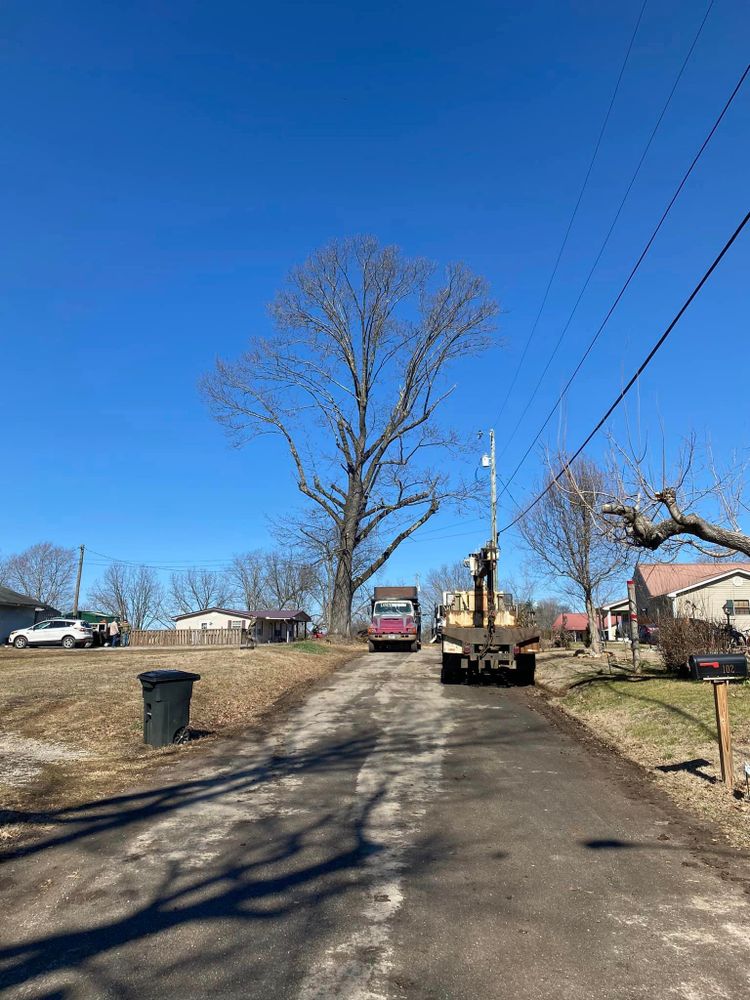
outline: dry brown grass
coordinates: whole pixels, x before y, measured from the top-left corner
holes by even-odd
[[[2,801],[0,840],[14,839],[22,832],[45,827],[45,813],[115,793],[190,754],[200,754],[222,735],[234,734],[258,721],[291,692],[302,689],[361,652],[361,646],[339,646],[307,642],[295,646],[277,645],[255,649],[149,650],[132,648],[65,651],[0,648],[0,793]],[[201,674],[201,681],[195,683],[191,708],[191,729],[211,734],[188,745],[155,750],[142,743],[142,696],[138,673],[155,668],[187,669]],[[16,813],[37,813],[38,823],[20,825]]]

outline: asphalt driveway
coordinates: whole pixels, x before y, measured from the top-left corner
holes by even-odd
[[[536,710],[529,692],[502,688],[440,687],[436,651],[428,648],[417,654],[383,653],[360,658],[337,672],[265,730],[210,751],[195,771],[195,757],[160,785],[54,815],[44,838],[19,856],[6,856],[0,869],[1,932],[0,981],[6,997],[65,998],[112,997],[413,998],[685,998],[740,998],[750,994],[746,944],[749,907],[743,879],[746,861],[681,817],[630,772]]]

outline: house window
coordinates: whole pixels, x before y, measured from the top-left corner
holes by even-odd
[[[750,600],[734,600],[734,615],[750,615]]]
[[[203,630],[207,630],[209,626],[209,623],[207,622],[202,622],[201,625],[201,629]]]
[[[233,629],[242,629],[242,620],[229,620],[229,627]]]

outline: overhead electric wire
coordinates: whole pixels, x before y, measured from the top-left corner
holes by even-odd
[[[507,480],[501,494],[513,480],[538,441],[604,329],[647,254],[667,217],[683,188],[744,82],[750,72],[750,64],[748,64],[681,180],[641,253],[604,318],[551,409],[515,468]]]
[[[107,561],[99,564],[96,560],[87,560],[87,564],[94,565],[120,564],[131,567],[161,570],[172,570],[177,572],[195,568],[216,569],[228,568],[231,564],[231,559],[222,559],[199,561],[166,561],[158,563],[149,563],[120,558],[95,551],[87,547],[86,553]]]
[[[534,400],[545,377],[559,349],[610,239],[650,148],[663,120],[715,2],[711,0],[708,6],[661,111],[653,128],[608,230],[565,324],[525,406],[514,427],[506,439],[499,457],[501,459],[508,449]]]
[[[571,466],[623,400],[667,339],[679,321],[750,220],[750,212],[747,212],[742,220],[683,304],[673,319],[655,343],[641,364],[604,414],[571,457],[567,459],[558,472],[547,484],[543,490],[511,521],[500,532],[506,531],[518,524],[543,498]]]
[[[497,423],[500,420],[516,383],[543,312],[563,254],[592,172],[602,141],[620,86],[648,1],[644,0],[629,42],[625,56],[603,121],[598,136],[581,188],[570,218],[538,311],[509,387],[497,416]]]

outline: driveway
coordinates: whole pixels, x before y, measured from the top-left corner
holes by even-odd
[[[0,891],[3,908],[0,981],[5,997],[66,998],[232,997],[366,1000],[370,998],[609,998],[740,998],[750,994],[747,959],[748,898],[741,882],[746,863],[709,834],[686,822],[628,767],[597,751],[535,707],[538,698],[524,689],[440,686],[437,652],[427,647],[417,654],[379,653],[351,662],[263,731],[209,752],[196,769],[195,756],[170,775],[170,782],[58,814],[42,841],[0,867]]]

